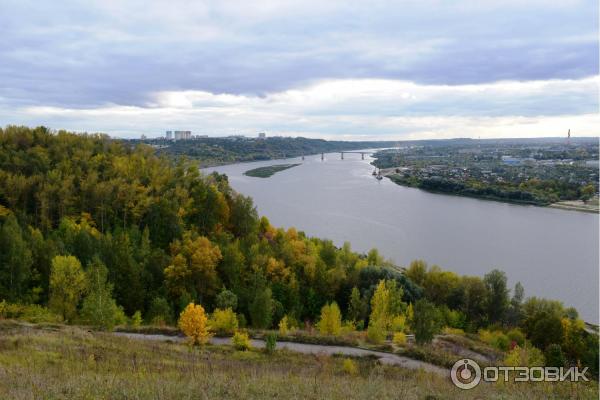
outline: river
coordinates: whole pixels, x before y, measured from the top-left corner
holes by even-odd
[[[594,214],[540,207],[509,204],[427,192],[397,185],[386,178],[380,181],[373,179],[369,156],[362,160],[360,154],[346,154],[342,161],[339,153],[331,153],[322,162],[320,156],[307,156],[303,162],[300,158],[236,164],[211,168],[203,171],[225,173],[234,189],[253,198],[259,214],[267,216],[274,226],[295,227],[311,236],[332,239],[338,246],[348,240],[356,251],[365,252],[374,247],[385,257],[404,267],[412,260],[421,259],[460,274],[481,276],[495,268],[505,271],[511,288],[518,280],[524,285],[526,296],[539,296],[560,300],[567,306],[575,306],[585,321],[598,323],[599,261],[599,216]],[[252,178],[242,174],[249,169],[279,163],[302,163],[302,165],[280,172],[269,178]]]

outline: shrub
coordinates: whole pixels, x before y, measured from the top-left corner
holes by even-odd
[[[204,309],[201,305],[195,305],[194,303],[190,303],[182,312],[179,319],[178,326],[189,339],[192,345],[205,345],[210,339],[212,335],[209,330],[208,321]]]
[[[32,304],[26,305],[9,303],[4,300],[0,303],[0,319],[18,319],[33,323],[55,323],[62,322],[62,318],[47,308],[36,304]]]
[[[353,376],[358,374],[358,367],[356,363],[356,362],[349,358],[345,358],[343,362],[343,366],[342,367],[344,372],[348,374]]]
[[[510,341],[509,337],[500,331],[491,331],[483,329],[480,329],[478,333],[480,340],[486,343],[499,350],[504,351],[508,351],[510,348]]]
[[[288,318],[286,314],[280,321],[278,325],[279,331],[279,332],[282,336],[286,336],[289,332],[290,328],[288,324]]]
[[[519,329],[515,328],[510,330],[506,334],[510,341],[514,343],[519,346],[523,346],[525,342],[525,336],[523,332]]]
[[[238,329],[238,321],[236,315],[230,307],[224,310],[220,309],[216,309],[212,315],[209,322],[211,329],[219,335],[232,334]]]
[[[249,350],[251,347],[251,343],[248,335],[246,332],[236,331],[232,339],[233,344],[235,349],[237,350],[244,351]]]
[[[140,327],[142,323],[142,318],[141,313],[138,309],[133,315],[131,319],[131,323],[132,327],[137,328],[139,328]]]
[[[449,335],[459,335],[463,336],[465,334],[463,330],[458,328],[445,327],[443,330],[443,333]]]
[[[395,332],[393,336],[393,343],[401,346],[406,344],[407,340],[407,339],[406,335],[402,332]]]
[[[515,346],[507,355],[503,363],[507,366],[545,366],[545,360],[543,355],[541,351],[535,347],[531,346],[519,347],[521,346]]]
[[[339,336],[341,332],[341,313],[339,308],[337,304],[334,302],[330,304],[323,306],[321,310],[321,316],[320,320],[318,324],[318,329],[322,335]]]
[[[343,335],[347,335],[352,333],[356,331],[356,329],[354,321],[344,321],[344,322],[341,328],[341,332],[339,332]]]
[[[276,347],[276,341],[277,335],[274,333],[270,333],[265,336],[265,348],[266,352],[270,354],[274,352]]]

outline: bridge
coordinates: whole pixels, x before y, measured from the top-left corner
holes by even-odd
[[[364,160],[365,154],[370,155],[374,154],[374,152],[368,151],[340,151],[338,152],[330,152],[333,153],[340,153],[341,159],[342,160],[344,160],[344,154],[359,154],[361,155],[361,159]],[[326,153],[321,153],[321,160],[324,160],[324,154]],[[302,160],[304,160],[306,156],[302,155]]]

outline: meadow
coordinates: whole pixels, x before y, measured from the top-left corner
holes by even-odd
[[[466,391],[454,387],[449,379],[430,373],[382,365],[370,358],[352,358],[355,369],[347,367],[348,358],[322,355],[303,355],[279,349],[270,355],[262,350],[237,351],[230,345],[208,345],[202,349],[179,343],[127,339],[107,332],[96,332],[81,327],[52,324],[30,324],[5,320],[0,322],[0,399],[89,399],[100,398],[123,399],[209,399],[216,398],[239,399],[357,399],[361,398],[392,399],[507,399],[598,398],[597,382],[575,384],[533,383],[480,384],[477,388]]]

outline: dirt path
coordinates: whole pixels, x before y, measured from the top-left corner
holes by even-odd
[[[429,363],[394,354],[352,347],[309,344],[292,342],[281,342],[277,341],[277,349],[284,349],[305,354],[327,354],[331,355],[338,354],[360,357],[371,356],[376,356],[381,364],[396,365],[404,368],[413,369],[422,369],[426,371],[436,373],[443,376],[449,376],[449,370]],[[183,342],[185,339],[179,336],[172,336],[157,334],[147,334],[120,332],[115,332],[114,335],[125,337],[132,339]],[[231,338],[217,338],[215,337],[211,339],[211,344],[222,345],[231,344]],[[260,348],[264,348],[265,344],[264,340],[252,339],[251,342],[253,347]]]

